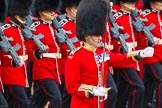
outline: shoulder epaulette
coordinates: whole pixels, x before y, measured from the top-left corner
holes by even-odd
[[[120,17],[121,15],[122,17],[122,13],[120,12],[118,12],[114,14],[114,18],[116,19]]]
[[[147,9],[140,13],[142,16],[145,16],[151,13],[151,10]]]
[[[12,26],[10,24],[6,24],[1,27],[2,31]]]
[[[70,54],[73,54],[80,50],[82,47],[81,46],[77,48],[76,49],[71,51]]]
[[[30,27],[33,28],[38,27],[36,26],[40,25],[40,21],[35,21],[37,22],[32,23]]]
[[[72,50],[68,56],[69,59],[73,59],[73,55],[82,48],[81,46],[79,47],[74,50]]]

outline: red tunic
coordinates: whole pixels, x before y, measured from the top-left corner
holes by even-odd
[[[155,10],[150,10],[148,9],[144,11],[141,14],[141,18],[147,18],[148,20],[148,21],[143,23],[147,26],[151,24],[151,23],[155,25],[155,27],[152,31],[151,29],[151,33],[156,37],[162,39],[162,14],[159,12]],[[145,65],[147,63],[162,62],[162,53],[161,48],[162,50],[162,45],[155,45],[154,48],[154,56],[152,57],[146,58],[142,61]],[[139,45],[142,49],[143,48],[147,46],[148,45],[148,41],[144,34],[142,33],[139,34],[139,35],[141,39],[141,43],[140,41]],[[143,38],[144,37],[146,38]]]
[[[58,59],[54,58],[48,57],[43,57],[43,58],[39,60],[35,59],[33,62],[33,71],[32,69],[33,74],[33,78],[34,80],[38,80],[50,78],[55,80],[57,82],[61,83],[60,80],[59,72],[61,71],[61,58],[56,58]],[[45,36],[41,39],[41,41],[43,44],[48,46],[49,48],[48,53],[60,53],[60,49],[57,41],[55,37],[54,38],[55,30],[52,24],[50,23],[48,23],[44,21],[40,20],[41,21],[37,21],[32,24],[31,27],[35,29],[36,31],[33,33],[36,35],[40,33]]]
[[[82,83],[83,84],[91,85],[96,86],[98,85],[99,78],[98,75],[99,71],[102,71],[102,62],[103,48],[94,49],[93,51],[88,49],[83,46],[77,51],[76,52],[69,55],[66,61],[65,68],[65,78],[66,88],[68,92],[68,93],[72,95],[71,106],[71,108],[97,108],[98,103],[97,98],[97,97],[90,98],[86,98],[85,93],[82,91],[78,91],[78,90]],[[122,54],[116,54],[112,53],[107,50],[106,49],[105,56],[104,68],[103,79],[103,85],[104,87],[108,86],[106,84],[107,73],[109,68],[109,66],[120,67],[120,64],[123,62],[121,61],[126,61],[127,63],[131,63],[133,62],[132,58],[127,59],[127,55],[126,54],[120,55]]]
[[[80,42],[76,36],[76,24],[75,19],[70,18],[68,17],[64,14],[65,15],[60,15],[58,16],[58,20],[60,24],[64,30],[70,32],[70,34],[67,34],[67,35],[69,39],[73,39],[75,38],[78,40],[72,44],[76,47],[76,48],[80,46],[81,45]],[[66,43],[63,43],[59,46],[61,47],[61,51],[63,60],[63,66],[65,63],[65,59],[66,61],[69,51],[70,51]],[[63,74],[62,72],[61,75],[64,75],[64,70],[63,72],[62,70]],[[64,69],[64,66],[63,67]]]
[[[28,86],[27,75],[27,73],[25,65],[24,65],[21,67],[13,67],[12,64],[12,60],[9,54],[6,54],[2,52],[1,51],[2,68],[2,80],[4,85],[16,85],[26,87]],[[21,27],[13,22],[11,20],[10,24],[4,24],[6,25],[2,26],[2,29],[6,37],[10,38],[11,36],[13,39],[14,40],[9,43],[13,46],[17,43],[21,46],[19,50],[15,52],[19,55],[17,56],[22,56],[27,55],[27,44],[26,42],[28,41],[25,41],[23,36],[22,35],[21,31]]]
[[[115,14],[114,15],[115,18],[118,25],[123,27],[123,30],[120,30],[120,33],[125,34],[126,32],[129,36],[130,37],[125,40],[128,46],[128,50],[130,50],[127,52],[131,52],[136,50],[137,44],[136,33],[131,24],[131,23],[133,20],[129,13],[122,11],[119,12]],[[136,70],[138,69],[137,62],[134,61],[134,63],[127,65],[125,65],[129,63],[123,62],[121,63],[121,67],[124,68],[134,68]],[[119,53],[121,48],[121,47],[120,43],[116,40],[113,39],[112,41],[113,41],[114,48],[113,52]]]

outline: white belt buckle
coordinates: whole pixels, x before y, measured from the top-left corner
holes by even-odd
[[[60,53],[56,53],[55,56],[57,58],[61,58],[61,54]]]

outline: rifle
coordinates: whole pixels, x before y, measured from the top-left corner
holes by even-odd
[[[13,40],[12,36],[11,38],[7,38],[2,31],[1,29],[0,31],[0,37],[2,41],[0,41],[0,46],[1,48],[4,53],[10,53],[11,56],[16,65],[16,66],[20,66],[21,60],[19,56],[17,55],[16,51],[20,49],[21,46],[18,44],[16,44],[16,45],[12,47],[10,43],[9,42],[9,41],[13,41]]]
[[[135,11],[137,10],[132,10],[131,13],[131,15],[135,21],[133,22],[132,23],[133,27],[135,28],[137,32],[144,32],[144,33],[147,38],[149,42],[149,45],[152,46],[153,46],[154,42],[154,38],[153,40],[154,35],[149,31],[155,28],[155,25],[151,23],[149,26],[145,26],[144,24],[138,16],[137,12]]]
[[[27,16],[26,18],[26,22],[23,26],[24,29],[22,29],[22,33],[24,37],[28,40],[32,39],[40,51],[46,51],[45,46],[40,40],[41,39],[44,37],[42,34],[35,35],[31,32],[34,31],[35,31],[35,30],[29,27],[31,25],[32,21],[30,17],[31,16]]]
[[[110,12],[109,15],[109,20],[112,26],[110,29],[110,32],[115,39],[118,39],[124,51],[124,52],[128,52],[128,47],[126,43],[125,39],[129,38],[129,35],[127,33],[123,34],[120,33],[120,30],[124,28],[121,28],[116,22],[113,16],[112,12]]]
[[[57,39],[60,43],[62,43],[66,42],[67,45],[70,50],[71,51],[76,49],[76,48],[73,44],[71,40],[68,38],[67,34],[66,34],[61,26],[56,18],[54,18],[54,20],[52,22],[53,25],[57,31],[57,33],[55,35]]]

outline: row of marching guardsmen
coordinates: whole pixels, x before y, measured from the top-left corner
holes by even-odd
[[[0,20],[1,24],[0,37],[0,54],[1,66],[0,75],[1,79],[0,108],[44,108],[49,101],[48,108],[161,108],[162,106],[162,55],[162,0],[112,0],[111,2],[108,0],[0,0]],[[32,95],[30,94],[32,81],[34,83]],[[25,90],[29,87],[29,91]]]

